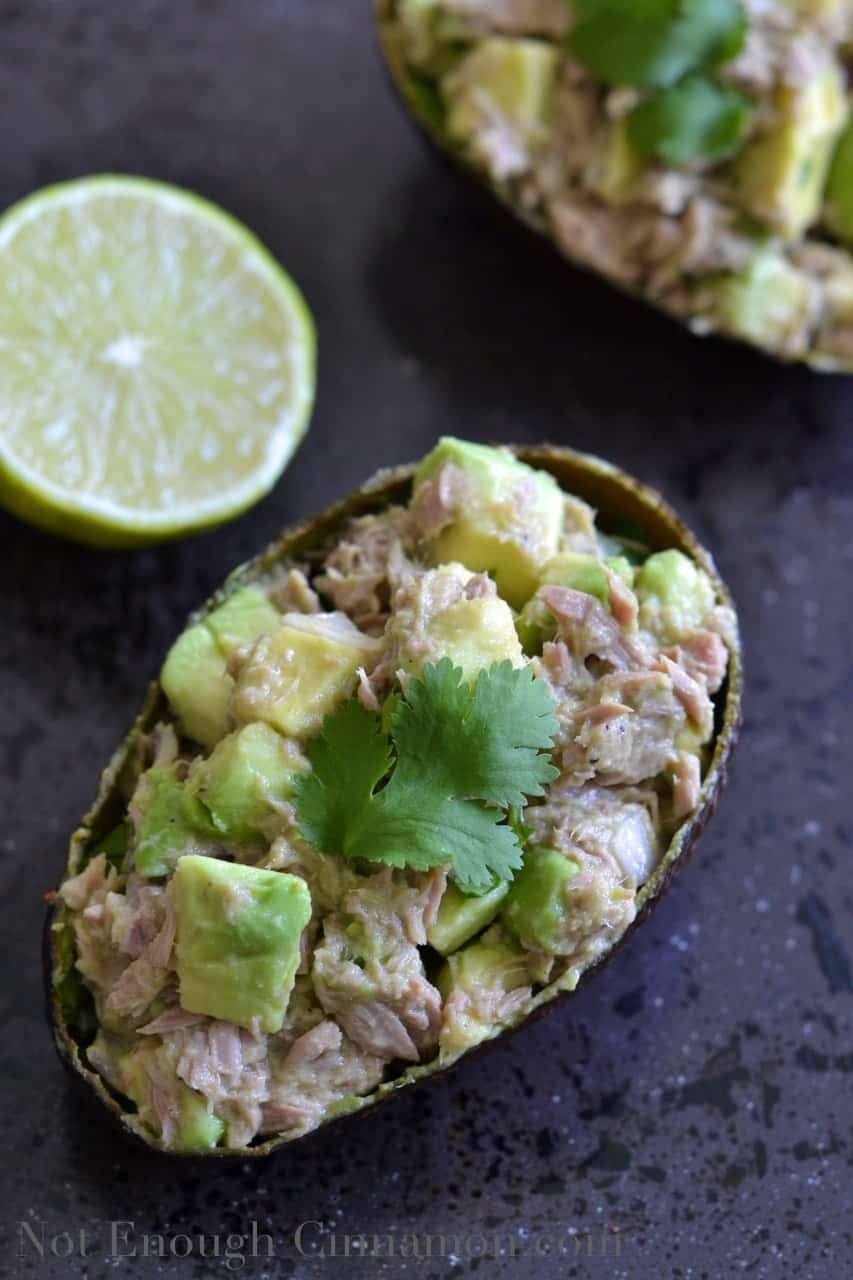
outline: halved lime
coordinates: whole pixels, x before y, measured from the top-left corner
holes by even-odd
[[[310,312],[291,278],[242,224],[200,197],[168,185],[142,179],[106,175],[48,187],[15,205],[0,218],[0,503],[24,519],[85,542],[116,547],[149,543],[224,521],[254,503],[272,487],[307,429],[315,385],[315,337]]]

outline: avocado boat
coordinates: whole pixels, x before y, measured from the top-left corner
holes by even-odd
[[[128,1132],[159,1151],[259,1156],[435,1074],[566,997],[608,958],[661,895],[709,819],[724,781],[739,722],[741,670],[736,614],[711,558],[658,495],[599,459],[558,448],[495,449],[445,437],[420,464],[381,472],[358,493],[285,534],[259,557],[234,572],[176,639],[128,737],[103,772],[98,798],[75,834],[47,930],[49,1010],[59,1054]]]
[[[377,0],[376,13],[383,56],[403,103],[432,141],[568,259],[656,306],[701,335],[715,333],[747,342],[782,360],[805,362],[820,370],[853,370],[853,131],[848,84],[853,46],[853,7],[848,0],[697,0],[640,17],[618,0]]]

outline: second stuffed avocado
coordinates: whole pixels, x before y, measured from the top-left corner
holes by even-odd
[[[556,449],[528,456],[445,438],[411,473],[388,477],[291,535],[236,577],[172,646],[153,697],[104,779],[100,800],[75,837],[51,933],[51,1004],[59,1050],[125,1124],[148,1144],[170,1151],[261,1153],[444,1067],[568,991],[613,949],[669,878],[705,821],[723,778],[738,718],[739,656],[735,614],[712,565],[659,499],[597,461]],[[602,529],[590,501],[609,509]]]
[[[853,10],[848,0],[694,0],[689,5],[660,0],[641,8],[615,0],[377,0],[383,51],[405,102],[435,141],[487,184],[520,218],[548,236],[564,255],[677,317],[699,334],[716,332],[746,341],[781,359],[806,361],[821,369],[853,370],[853,129],[848,88]]]

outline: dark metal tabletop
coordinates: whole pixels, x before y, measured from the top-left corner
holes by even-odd
[[[367,0],[139,0],[134,4],[0,3],[1,204],[43,183],[93,171],[139,172],[196,188],[247,221],[294,273],[315,313],[320,337],[320,391],[310,436],[271,498],[224,530],[152,551],[103,555],[57,541],[0,516],[3,578],[2,680],[3,1127],[2,1273],[41,1277],[172,1276],[457,1276],[712,1280],[741,1276],[836,1280],[851,1273],[851,858],[853,487],[853,382],[779,367],[747,351],[696,338],[561,264],[427,153],[393,100],[376,58]],[[258,1164],[173,1163],[129,1146],[73,1087],[54,1055],[42,1009],[39,943],[46,891],[59,881],[66,839],[185,614],[236,565],[288,523],[344,494],[378,466],[422,455],[441,431],[492,441],[552,441],[602,453],[664,491],[712,548],[741,608],[748,671],[746,721],[730,787],[690,867],[631,944],[572,1003],[429,1089]]]

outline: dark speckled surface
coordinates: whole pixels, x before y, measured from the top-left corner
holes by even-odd
[[[712,1280],[740,1276],[840,1280],[851,1273],[851,858],[853,487],[853,383],[778,368],[747,352],[697,340],[560,265],[426,154],[390,98],[372,45],[367,0],[141,0],[132,4],[0,3],[1,203],[44,182],[94,170],[132,170],[193,186],[245,219],[289,265],[314,308],[321,337],[321,388],[311,436],[273,496],[228,530],[141,554],[101,555],[61,544],[0,516],[4,580],[2,751],[3,1077],[1,1273],[43,1277],[228,1275],[225,1258],[202,1260],[216,1233],[270,1233],[277,1257],[245,1261],[234,1246],[229,1270],[260,1276],[456,1276]],[[569,1006],[430,1089],[255,1167],[172,1163],[126,1146],[72,1087],[55,1058],[42,1014],[38,944],[45,891],[59,879],[65,836],[91,799],[98,771],[130,720],[144,684],[185,615],[229,570],[288,522],[340,496],[379,464],[420,455],[442,429],[482,439],[551,440],[601,452],[665,491],[714,550],[741,606],[749,671],[746,723],[731,786],[690,868],[630,946]],[[178,1253],[195,1237],[188,1260],[111,1257],[109,1220],[131,1220],[121,1253],[158,1231]],[[379,1257],[341,1257],[345,1236],[379,1234]],[[404,1256],[442,1234],[451,1238],[445,1259]]]

